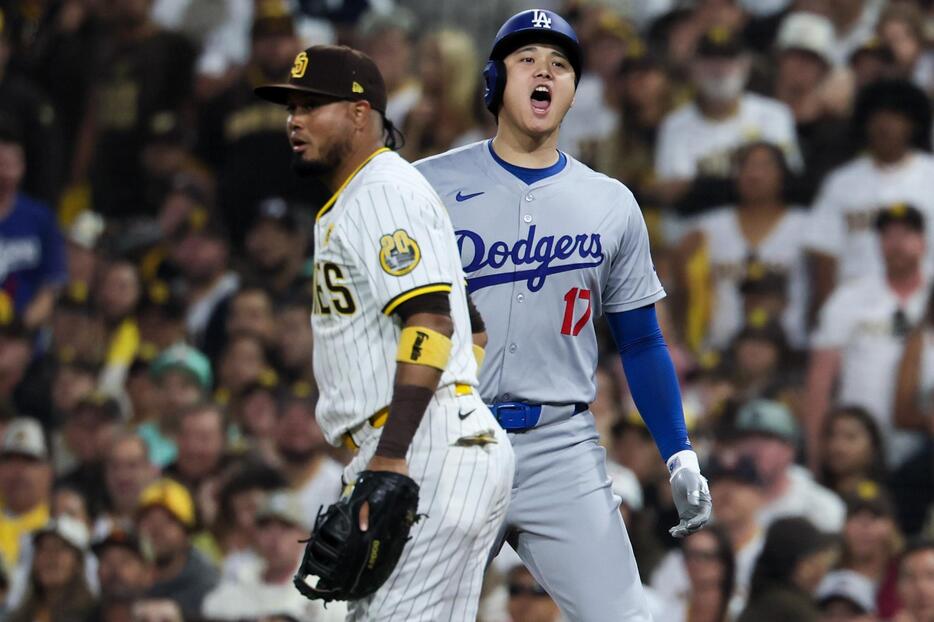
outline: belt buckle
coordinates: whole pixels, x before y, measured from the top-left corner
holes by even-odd
[[[529,429],[536,425],[540,417],[541,409],[531,405],[519,402],[494,403],[492,410],[501,427],[507,430]]]

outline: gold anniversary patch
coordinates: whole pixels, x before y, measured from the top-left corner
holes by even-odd
[[[416,241],[410,237],[405,230],[399,229],[393,233],[384,235],[380,238],[380,263],[383,270],[393,276],[402,276],[412,271],[417,265],[421,259],[420,249]]]

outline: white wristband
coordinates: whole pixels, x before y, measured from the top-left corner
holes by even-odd
[[[667,464],[668,469],[671,479],[676,473],[682,469],[689,469],[695,472],[699,473],[700,471],[698,458],[696,454],[693,450],[682,450],[673,455],[668,459]]]

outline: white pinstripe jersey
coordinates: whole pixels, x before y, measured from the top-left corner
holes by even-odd
[[[317,216],[314,230],[315,296],[312,324],[314,339],[314,371],[320,394],[315,416],[330,443],[339,444],[342,434],[387,406],[391,400],[401,322],[392,312],[403,302],[423,293],[449,292],[454,330],[451,356],[438,388],[456,383],[477,385],[464,277],[452,226],[440,198],[417,170],[396,154],[384,149],[375,153],[337,192]]]

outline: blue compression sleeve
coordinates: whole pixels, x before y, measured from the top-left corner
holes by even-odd
[[[684,420],[680,389],[672,360],[658,323],[654,304],[632,310],[606,315],[621,356],[624,369],[633,399],[655,442],[663,459],[667,461],[671,456],[679,451],[691,448]]]

